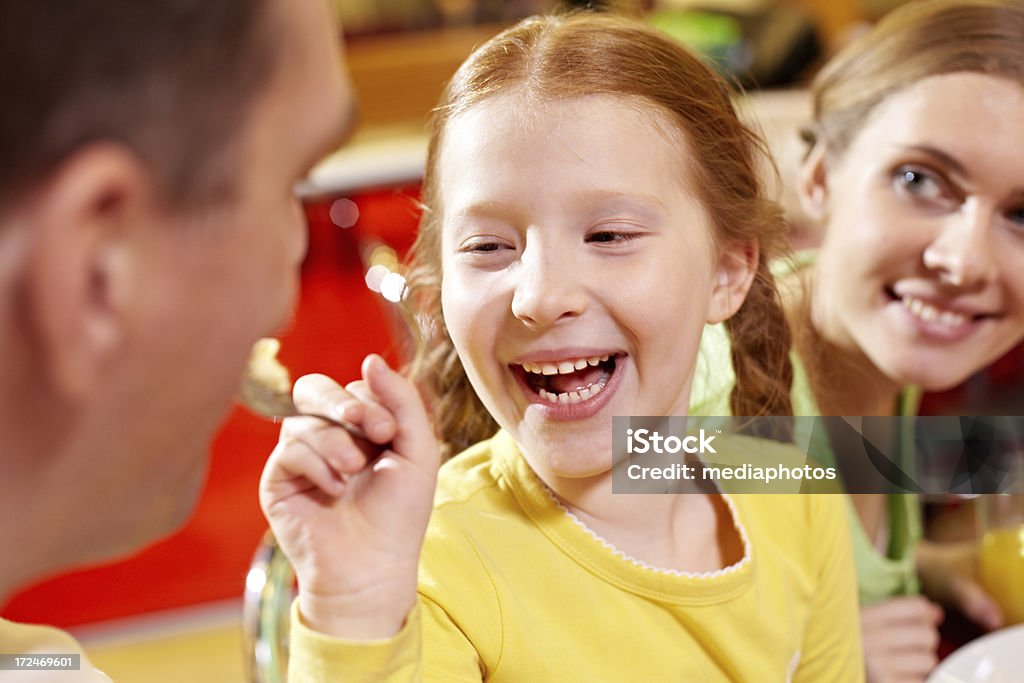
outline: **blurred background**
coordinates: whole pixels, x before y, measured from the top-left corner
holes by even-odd
[[[521,17],[574,3],[539,0],[334,0],[345,29],[345,50],[360,103],[361,127],[352,143],[323,162],[300,188],[310,223],[310,249],[303,268],[302,299],[283,341],[281,358],[295,376],[316,370],[343,380],[355,377],[364,354],[383,351],[394,361],[401,361],[401,338],[392,302],[401,294],[403,273],[398,263],[410,245],[418,220],[418,187],[425,147],[425,121],[445,81],[474,46]],[[119,681],[182,681],[228,683],[245,680],[239,627],[242,597],[253,553],[266,529],[255,495],[262,466],[276,440],[277,426],[235,409],[216,440],[206,490],[193,520],[175,535],[121,562],[55,577],[25,590],[0,608],[4,618],[66,626],[84,640],[97,663]],[[778,195],[791,217],[795,247],[814,246],[816,237],[787,188],[804,151],[797,132],[809,115],[810,105],[802,87],[826,57],[899,2],[895,0],[679,0],[645,1],[610,0],[576,5],[638,14],[700,51],[747,91],[740,108],[767,137],[781,171]],[[958,389],[925,398],[924,411],[931,414],[1021,414],[1024,355],[1020,347]],[[936,533],[951,536],[969,533],[969,503],[936,505],[935,519],[966,506]]]

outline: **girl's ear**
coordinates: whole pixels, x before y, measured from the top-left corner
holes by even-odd
[[[751,286],[757,270],[759,261],[759,247],[755,241],[737,241],[728,245],[721,253],[713,275],[714,279],[712,286],[706,322],[712,323],[722,322],[736,313],[742,304]]]
[[[824,144],[819,141],[812,149],[804,161],[799,176],[798,192],[803,210],[813,220],[821,222],[826,218],[826,210],[828,193],[827,174],[827,162]]]

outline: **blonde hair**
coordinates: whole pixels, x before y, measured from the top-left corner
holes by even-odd
[[[1024,85],[1024,3],[1020,0],[925,0],[907,4],[886,15],[872,31],[849,45],[825,65],[812,82],[815,127],[805,135],[809,143],[822,142],[830,154],[841,155],[860,130],[874,108],[892,94],[930,76],[961,72],[972,72],[1008,78]]]
[[[691,146],[696,164],[691,176],[714,226],[716,244],[750,239],[758,244],[761,256],[751,290],[737,314],[726,323],[733,341],[732,358],[737,380],[730,399],[734,415],[791,415],[790,333],[768,262],[786,250],[786,227],[778,207],[766,198],[758,172],[758,157],[767,154],[763,142],[736,118],[728,85],[697,57],[664,35],[632,19],[599,14],[579,13],[526,19],[480,46],[455,73],[434,113],[423,190],[425,209],[413,251],[413,266],[409,280],[419,344],[411,372],[431,399],[438,434],[450,455],[494,433],[498,427],[474,393],[444,325],[440,304],[442,207],[439,200],[438,163],[449,121],[485,99],[515,89],[529,94],[531,101],[610,93],[640,101],[667,115]]]

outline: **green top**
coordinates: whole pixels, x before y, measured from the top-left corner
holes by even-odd
[[[911,494],[894,494],[889,496],[889,530],[888,547],[884,554],[878,550],[861,524],[851,499],[847,498],[861,605],[866,605],[899,595],[916,594],[919,590],[914,557],[915,549],[923,534],[918,498]],[[690,415],[723,416],[731,415],[729,397],[736,380],[731,361],[731,342],[723,323],[705,327],[696,364],[690,402]],[[820,414],[804,365],[795,352],[790,353],[793,369],[792,401],[795,416],[812,416]],[[815,251],[800,252],[791,260],[775,262],[772,269],[775,276],[781,278],[813,263]],[[900,415],[916,415],[920,400],[920,392],[914,387],[906,387],[900,396]],[[905,453],[912,447],[913,434],[904,432],[903,436]],[[829,454],[831,450],[819,444],[814,452]]]

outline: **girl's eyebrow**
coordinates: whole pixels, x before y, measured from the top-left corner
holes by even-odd
[[[517,212],[516,207],[512,204],[495,200],[482,200],[471,202],[463,206],[452,212],[452,219],[466,219],[503,217]]]
[[[651,213],[665,210],[665,204],[658,196],[647,193],[597,189],[578,192],[573,195],[573,200],[581,206],[602,208],[609,207],[615,208],[621,206],[625,208]],[[506,218],[520,213],[520,209],[514,204],[497,200],[481,200],[471,202],[452,212],[452,219],[497,218]]]
[[[658,196],[641,192],[625,192],[617,190],[593,190],[580,193],[579,197],[583,202],[593,205],[625,205],[630,208],[635,208],[646,211],[657,210],[664,210],[665,206],[663,202]]]

